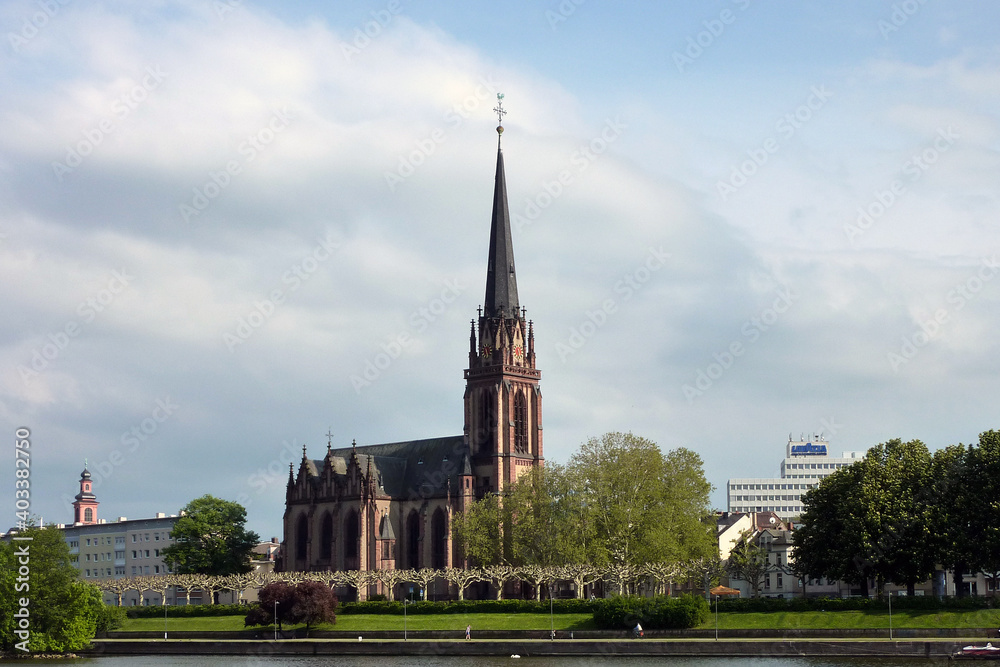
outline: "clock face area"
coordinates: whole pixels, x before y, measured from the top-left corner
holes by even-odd
[[[523,348],[520,344],[516,344],[513,348],[513,353],[515,360],[519,361],[523,360]]]
[[[484,344],[481,349],[481,356],[483,357],[489,357],[492,351],[490,345],[486,344]]]

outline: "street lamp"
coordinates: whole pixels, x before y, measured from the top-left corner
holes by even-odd
[[[718,641],[718,604],[719,598],[718,594],[713,596],[715,599],[715,640]]]
[[[889,637],[891,641],[893,637],[892,630],[892,621],[891,612],[892,614],[891,605],[891,590],[888,594],[888,603],[889,625]]]
[[[165,590],[163,595],[164,617],[164,640],[167,641],[167,606],[166,593]]]
[[[406,610],[408,603],[408,598],[404,596],[404,602],[403,600],[404,610],[404,641],[407,641],[407,623]]]
[[[277,619],[277,607],[280,601],[276,600],[274,602],[273,627],[274,625],[274,640],[277,641],[277,628],[278,624]]]

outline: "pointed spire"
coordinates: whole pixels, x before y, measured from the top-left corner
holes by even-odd
[[[519,314],[519,309],[509,215],[502,150],[498,140],[498,151],[491,228],[485,300],[484,304],[486,317],[494,318],[503,315],[516,320]],[[498,93],[498,117],[502,119],[502,115],[506,113],[502,108],[503,95]],[[498,135],[503,131],[502,125],[497,127]]]

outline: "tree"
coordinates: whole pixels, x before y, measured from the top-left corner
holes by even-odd
[[[630,433],[609,433],[599,438],[590,438],[570,460],[569,470],[578,486],[584,511],[584,523],[592,531],[593,543],[586,548],[591,561],[598,566],[608,563],[638,565],[653,562],[676,562],[710,555],[715,548],[714,525],[704,521],[711,514],[708,497],[712,487],[705,480],[700,456],[681,447],[664,456],[656,443]]]
[[[250,562],[252,551],[259,541],[259,536],[254,532],[245,530],[246,510],[237,503],[206,495],[189,502],[181,511],[181,515],[170,534],[175,542],[163,550],[164,561],[176,572],[184,574],[223,575],[249,572],[251,568]]]
[[[926,580],[932,573],[937,555],[931,529],[933,495],[929,490],[931,459],[925,445],[918,440],[906,442],[895,439],[871,448],[862,460],[829,476],[804,496],[803,526],[793,533],[798,570],[812,577],[825,575],[860,586],[864,595],[868,595],[869,580],[873,580],[880,595],[886,581],[908,586],[911,593],[915,583]]]
[[[989,573],[1000,573],[1000,505],[997,501],[1000,496],[1000,431],[992,430],[980,434],[978,446],[970,448],[968,453],[966,485],[968,490],[975,490],[966,495],[963,509],[968,512],[966,525],[971,546],[970,564],[974,569]]]
[[[93,637],[103,604],[101,592],[97,587],[79,580],[77,571],[70,562],[69,547],[58,528],[30,528],[20,532],[18,536],[32,539],[13,543],[0,543],[0,620],[0,644],[5,651],[23,647],[33,652],[46,651],[64,652],[85,648]],[[22,598],[29,600],[28,637],[16,635],[15,623]],[[22,564],[30,571],[23,581],[17,581]],[[27,646],[21,644],[27,638]]]
[[[258,591],[258,603],[248,611],[245,620],[245,627],[277,624],[278,631],[282,631],[282,624],[286,622],[292,622],[295,599],[295,587],[283,581],[278,581],[267,584]]]
[[[752,531],[743,531],[731,551],[727,564],[727,569],[733,577],[747,581],[749,585],[754,598],[759,597],[762,585],[769,568],[768,553],[766,549],[758,543]]]
[[[503,533],[504,515],[499,497],[491,494],[475,502],[463,512],[456,513],[452,526],[453,538],[468,559],[478,566],[493,565],[507,562],[510,550],[505,548],[502,541]]]
[[[306,635],[308,638],[311,627],[320,623],[336,623],[335,611],[337,604],[337,600],[330,588],[318,581],[305,581],[298,584],[294,590],[294,599],[292,604],[291,615],[293,622],[306,624]]]
[[[313,625],[321,623],[334,623],[337,600],[331,589],[321,582],[313,580],[304,580],[293,586],[283,581],[273,582],[260,589],[258,597],[259,602],[249,610],[245,618],[245,627],[276,624],[280,633],[283,623],[305,623],[307,637]]]
[[[583,514],[583,499],[568,470],[559,464],[550,463],[543,467],[536,467],[521,475],[511,487],[509,494],[503,500],[504,515],[511,528],[510,542],[513,562],[521,566],[538,566],[543,568],[584,561],[588,559],[587,544],[593,542],[588,533],[588,527]]]

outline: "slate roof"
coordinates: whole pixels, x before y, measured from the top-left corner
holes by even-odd
[[[352,455],[356,454],[362,474],[367,474],[370,468],[375,477],[377,492],[394,498],[427,497],[445,496],[450,479],[453,494],[459,489],[457,477],[465,471],[468,451],[463,435],[434,438],[381,444],[365,445],[331,449],[333,471],[339,475],[345,475]],[[324,459],[308,460],[310,475],[319,475],[325,464]]]
[[[484,316],[491,318],[502,316],[515,319],[519,317],[519,307],[509,215],[502,150],[498,148],[498,152],[487,273],[486,291],[484,305]]]

